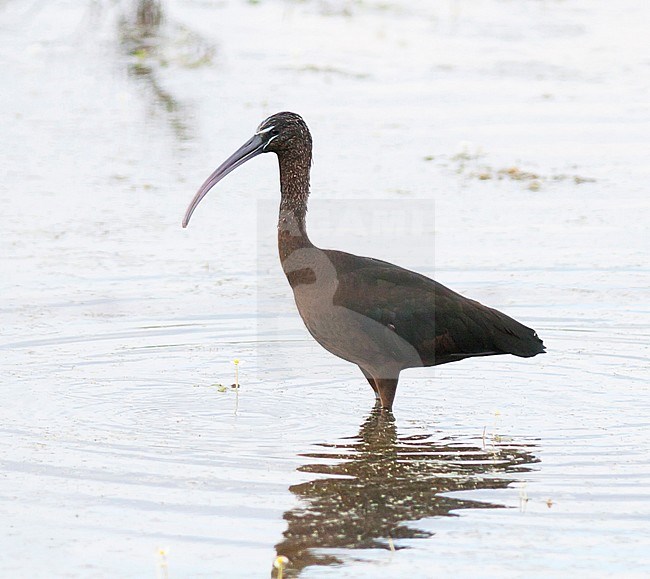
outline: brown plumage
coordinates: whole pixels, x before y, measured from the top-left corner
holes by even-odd
[[[315,247],[308,238],[305,222],[307,207],[312,149],[311,135],[302,118],[295,113],[283,112],[270,117],[262,123],[253,137],[214,171],[201,187],[188,208],[183,223],[184,228],[199,202],[215,184],[231,171],[251,158],[265,152],[276,152],[280,165],[281,198],[278,227],[278,244],[281,263],[294,295],[299,312],[309,332],[328,351],[359,366],[384,409],[391,410],[400,372],[406,368],[444,364],[470,357],[509,354],[530,358],[545,351],[543,344],[534,331],[502,313],[458,294],[425,276],[383,261]]]

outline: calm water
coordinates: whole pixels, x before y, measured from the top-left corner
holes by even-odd
[[[0,409],[0,577],[269,577],[277,554],[290,558],[290,577],[395,577],[648,576],[650,570],[650,266],[648,262],[650,89],[645,3],[454,1],[432,8],[405,2],[166,2],[162,14],[138,12],[135,3],[7,1],[0,4],[2,231],[0,238],[0,365],[3,399]],[[309,229],[314,242],[411,266],[538,329],[549,352],[530,361],[504,357],[404,372],[392,419],[372,413],[372,393],[357,369],[322,350],[302,327],[275,252],[275,217],[278,201],[277,162],[265,155],[231,175],[202,203],[186,231],[179,226],[185,207],[204,178],[250,135],[261,119],[280,110],[295,110],[306,118],[316,142]],[[236,358],[239,362],[239,393],[233,389]]]

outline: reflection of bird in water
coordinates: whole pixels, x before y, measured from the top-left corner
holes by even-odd
[[[500,508],[500,505],[440,495],[452,491],[505,488],[515,480],[503,475],[529,471],[528,465],[540,461],[531,453],[535,445],[497,443],[489,447],[433,435],[398,436],[393,417],[376,409],[361,426],[358,435],[338,444],[323,444],[324,452],[303,455],[321,461],[303,466],[299,470],[320,476],[312,481],[292,486],[290,490],[302,500],[303,505],[284,514],[288,526],[283,539],[276,547],[277,554],[287,556],[292,564],[285,573],[294,577],[309,565],[328,565],[342,562],[338,557],[327,553],[327,549],[348,549],[389,548],[389,539],[428,538],[431,534],[405,522],[430,517],[451,515],[453,510],[469,508]]]
[[[387,262],[333,250],[324,250],[313,245],[306,232],[306,216],[312,154],[312,139],[308,128],[300,115],[283,111],[266,119],[251,138],[214,171],[199,189],[188,208],[183,221],[184,228],[203,197],[224,177],[245,162],[262,153],[272,152],[277,155],[280,169],[281,197],[278,227],[278,244],[281,263],[294,295],[298,310],[309,332],[328,351],[358,366],[386,410],[391,410],[401,370],[408,368],[437,365],[458,361],[469,357],[511,354],[522,357],[531,357],[544,352],[543,343],[534,331],[506,315],[460,295],[429,278]]]

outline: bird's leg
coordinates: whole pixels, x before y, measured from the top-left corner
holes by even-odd
[[[398,382],[398,378],[393,379],[379,378],[374,378],[370,372],[359,366],[364,375],[375,393],[376,399],[376,404],[381,406],[381,408],[392,412],[392,406],[394,399]]]
[[[380,399],[379,391],[375,382],[375,380],[370,373],[365,370],[364,368],[360,367],[359,367],[362,372],[366,378],[373,390],[375,394],[376,400],[378,403]]]
[[[384,410],[392,411],[392,406],[395,395],[398,382],[398,379],[387,379],[382,378],[378,379],[375,379],[375,381],[381,402],[381,405]]]

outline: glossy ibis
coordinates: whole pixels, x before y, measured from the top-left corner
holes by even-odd
[[[306,232],[307,203],[310,190],[310,168],[312,161],[312,139],[307,126],[299,114],[282,112],[265,119],[251,138],[212,173],[199,189],[188,208],[183,221],[185,228],[198,204],[213,186],[234,169],[261,153],[274,152],[279,162],[281,193],[278,227],[278,242],[281,265],[292,289],[298,310],[309,332],[328,351],[359,366],[384,409],[391,410],[400,372],[407,368],[435,365],[458,361],[469,357],[511,354],[522,357],[531,357],[544,352],[545,348],[535,331],[500,312],[467,298],[424,276],[384,261],[333,250],[323,250],[313,245]]]

